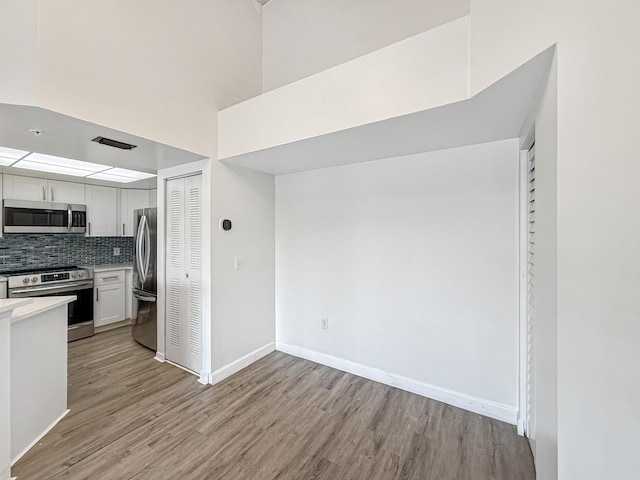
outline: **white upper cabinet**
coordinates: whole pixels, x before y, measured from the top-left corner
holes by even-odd
[[[3,199],[35,201],[47,201],[47,179],[9,175],[3,175]]]
[[[133,213],[135,209],[149,208],[149,190],[125,189],[120,189],[120,218],[118,236],[135,236],[133,221]]]
[[[85,204],[85,188],[84,184],[69,182],[49,180],[39,178],[10,175],[3,175],[3,198],[17,200],[41,201],[76,204]]]
[[[118,232],[117,225],[118,216],[117,205],[118,190],[115,188],[90,185],[86,185],[87,225],[87,236],[117,236]]]
[[[85,204],[85,185],[83,184],[69,182],[48,180],[48,189],[49,201],[54,202],[73,204]]]

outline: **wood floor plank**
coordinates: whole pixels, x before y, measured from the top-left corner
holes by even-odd
[[[132,341],[126,326],[69,344],[69,405],[71,412],[15,465],[12,473],[22,479],[49,480],[76,479],[109,480],[181,479],[208,480],[400,480],[533,480],[535,476],[527,440],[517,436],[513,426],[279,352],[275,352],[215,386],[202,386],[193,376],[173,366],[154,361],[153,353]]]

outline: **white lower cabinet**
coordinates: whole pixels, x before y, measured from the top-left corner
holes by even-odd
[[[126,294],[125,283],[125,270],[111,271],[94,273],[94,326],[98,327],[121,321],[125,319]]]

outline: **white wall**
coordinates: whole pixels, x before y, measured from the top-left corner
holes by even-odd
[[[276,341],[326,354],[435,386],[515,408],[517,404],[518,272],[518,140],[505,141],[276,177]],[[321,316],[329,317],[329,330],[320,329]]]
[[[533,405],[535,422],[530,436],[533,438],[538,477],[542,479],[557,478],[557,266],[557,67],[555,59],[535,118],[536,152],[536,225],[535,292],[534,305],[535,309],[534,332],[535,341],[534,356],[534,386]]]
[[[85,2],[74,0],[47,1],[39,0],[38,105],[78,118],[212,157],[217,156],[217,110],[261,93],[261,53],[262,21],[261,9],[251,0],[195,0],[187,2],[160,0]]]
[[[471,81],[474,92],[551,42],[558,42],[557,71],[557,357],[558,477],[562,480],[615,478],[621,480],[636,479],[640,468],[640,459],[636,452],[637,432],[640,428],[640,377],[629,373],[640,361],[637,339],[640,335],[640,305],[637,300],[640,287],[640,225],[632,211],[640,201],[636,179],[640,174],[640,164],[637,160],[638,112],[640,108],[640,57],[631,53],[640,40],[637,21],[640,16],[640,3],[635,0],[622,0],[606,4],[572,0],[559,3],[551,0],[472,0]],[[537,466],[543,480],[554,479],[553,467],[541,464],[541,456]],[[538,161],[546,161],[547,153],[538,153]]]
[[[0,103],[17,103],[31,105],[37,102],[37,52],[38,0],[0,0],[0,59],[2,66],[2,75],[0,75]]]
[[[10,430],[10,345],[10,319],[11,311],[7,312],[0,312],[0,480],[9,480],[10,476],[11,453]]]
[[[219,128],[220,142],[219,157],[224,158],[322,135],[463,100],[468,98],[469,18],[463,17],[328,70],[238,104],[221,111]]]
[[[391,44],[468,14],[470,0],[404,0],[398,1],[376,0],[321,0],[271,0],[263,9],[264,75],[264,90],[268,91],[379,49]]]
[[[273,176],[212,161],[212,225],[212,312],[213,316],[212,337],[212,372],[218,372],[216,381],[233,370],[228,367],[243,357],[263,347],[265,354],[273,350],[275,335],[275,230],[275,182]],[[217,226],[220,218],[232,219],[233,227],[229,232],[222,232]],[[235,270],[235,257],[242,258],[242,269]]]

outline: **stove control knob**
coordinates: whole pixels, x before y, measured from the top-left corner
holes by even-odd
[[[35,276],[31,278],[31,281],[34,283],[38,282],[38,278],[39,277]]]
[[[72,274],[71,272],[71,276],[73,279],[77,278],[78,274],[79,273],[74,272]]]
[[[85,272],[79,272],[79,274],[78,274],[80,278],[84,277],[85,276]]]
[[[31,281],[30,280],[28,277],[23,279],[23,283],[27,284]]]

